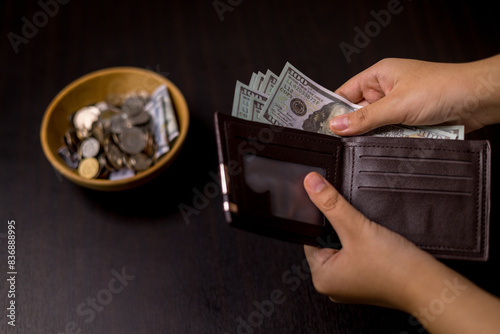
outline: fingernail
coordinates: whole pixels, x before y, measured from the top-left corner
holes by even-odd
[[[318,174],[314,172],[314,173],[309,173],[306,179],[307,186],[315,193],[319,192],[323,189],[326,184],[326,183],[323,177]]]
[[[331,119],[330,123],[331,130],[342,131],[348,128],[349,126],[349,121],[347,116],[343,115],[344,116],[338,116]]]

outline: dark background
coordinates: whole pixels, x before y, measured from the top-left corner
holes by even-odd
[[[499,53],[500,22],[495,8],[476,1],[401,1],[402,13],[391,16],[391,22],[348,62],[338,46],[342,42],[354,44],[355,26],[363,29],[373,18],[369,11],[386,9],[389,1],[273,1],[253,0],[233,1],[232,11],[225,11],[221,19],[212,1],[67,1],[16,51],[8,37],[9,32],[21,36],[25,19],[31,22],[46,1],[1,1],[0,61],[0,282],[0,333],[65,333],[111,333],[238,333],[239,319],[248,322],[260,302],[270,299],[274,290],[281,290],[284,301],[261,319],[253,317],[253,333],[419,333],[420,326],[409,321],[408,314],[370,306],[335,304],[315,291],[309,275],[294,269],[305,261],[302,246],[258,236],[227,227],[223,219],[221,197],[212,200],[186,223],[178,209],[180,203],[193,206],[194,188],[202,191],[217,169],[213,117],[215,111],[230,113],[236,79],[248,83],[252,72],[271,70],[279,74],[287,60],[318,83],[332,90],[357,73],[385,57],[400,57],[442,62],[469,62]],[[181,89],[190,107],[191,121],[188,139],[176,161],[156,180],[137,189],[118,193],[104,193],[84,189],[62,178],[50,165],[43,154],[39,140],[40,125],[45,109],[56,94],[71,81],[94,70],[121,65],[152,69],[167,77]],[[494,294],[500,295],[499,255],[498,202],[499,188],[497,175],[492,174],[491,259],[485,263],[445,261],[449,265]],[[7,276],[6,232],[8,220],[15,220],[17,249],[16,327],[6,326]],[[123,271],[130,276],[122,291],[112,295],[112,301],[92,313],[88,300],[105,295],[114,275]],[[492,126],[473,133],[468,138],[490,139],[492,146],[492,171],[499,165],[499,127]],[[249,332],[240,326],[239,333]]]

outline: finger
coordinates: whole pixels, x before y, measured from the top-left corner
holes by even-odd
[[[311,270],[314,270],[319,264],[320,266],[337,253],[340,251],[336,249],[326,248],[320,248],[308,245],[304,245],[304,251]]]
[[[403,123],[404,115],[398,110],[398,106],[392,97],[387,96],[371,104],[347,114],[335,117],[330,121],[330,127],[335,134],[343,136],[359,135],[384,125]]]
[[[315,172],[311,172],[304,178],[304,186],[311,200],[326,217],[338,235],[344,247],[348,246],[351,240],[357,236],[369,220],[345,200],[340,193],[319,174]]]
[[[335,93],[345,98],[354,103],[359,104],[361,101],[366,100],[372,103],[384,97],[392,88],[392,82],[385,77],[381,83],[380,78],[380,70],[378,70],[380,63],[361,72],[350,79],[337,89]]]
[[[335,93],[345,98],[354,103],[357,103],[364,99],[363,92],[361,85],[361,81],[363,74],[365,73],[361,72],[350,79],[337,89]]]

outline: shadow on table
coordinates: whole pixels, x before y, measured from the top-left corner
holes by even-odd
[[[194,188],[202,191],[205,185],[210,182],[215,184],[214,180],[215,176],[219,177],[217,166],[217,156],[215,136],[211,131],[196,121],[192,119],[188,135],[184,144],[177,157],[165,171],[153,180],[143,185],[133,189],[116,192],[104,192],[81,188],[88,198],[106,210],[110,210],[128,217],[133,216],[148,218],[166,216],[179,211],[179,204],[184,203],[191,206],[195,195]]]

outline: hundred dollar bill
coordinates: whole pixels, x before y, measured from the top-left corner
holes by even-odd
[[[259,71],[257,74],[257,76],[253,84],[253,86],[249,86],[253,89],[257,91],[262,92],[260,89],[261,86],[264,80],[265,76],[265,74]]]
[[[244,87],[237,87],[235,93],[235,99],[233,103],[233,115],[244,119],[336,136],[330,129],[329,125],[331,118],[344,114],[349,113],[362,107],[349,101],[314,82],[290,64],[288,62],[278,77],[268,69],[261,84],[257,83],[262,75],[261,71],[255,75],[254,88],[251,93],[246,92],[242,95],[256,94],[261,90],[262,96],[236,99],[237,91]],[[381,137],[400,137],[446,139],[464,139],[464,126],[411,126],[399,124],[386,126],[374,130],[366,135]],[[234,110],[240,110],[239,114]]]
[[[252,73],[250,81],[248,85],[249,87],[253,87],[253,85],[257,77],[257,73]]]
[[[383,126],[372,131],[367,134],[367,136],[380,137],[397,137],[416,138],[439,139],[458,139],[458,137],[455,133],[443,131],[436,127],[427,127],[424,129],[423,127],[411,126],[400,124],[398,125],[393,125]]]
[[[251,96],[249,105],[250,111],[251,116],[252,114],[251,120],[257,122],[266,123],[264,119],[260,118],[259,117],[260,114],[265,104],[265,100],[258,99],[254,97],[252,97]]]
[[[144,107],[145,111],[149,113],[153,121],[152,124],[152,131],[154,135],[154,138],[157,144],[157,151],[154,156],[157,158],[166,153],[170,150],[170,148],[167,131],[165,114],[163,111],[163,96],[166,91],[166,86],[161,84],[153,93],[150,102]]]
[[[286,63],[264,107],[263,111],[259,117],[269,123],[276,125],[336,136],[330,129],[329,124],[330,120],[336,116],[349,113],[361,107],[332,92],[316,83],[298,70],[289,63]]]
[[[465,130],[463,125],[451,125],[449,126],[419,126],[419,128],[426,130],[436,130],[436,129],[456,135],[456,139],[460,140],[464,140],[464,130]]]
[[[237,81],[234,95],[232,112],[232,116],[247,120],[252,120],[253,117],[251,113],[250,106],[250,97],[264,101],[268,99],[268,95],[264,94],[253,89],[239,81]]]
[[[271,71],[267,70],[262,84],[260,88],[260,91],[266,94],[270,95],[271,92],[273,88],[278,80],[278,76]]]
[[[160,90],[161,92],[161,99],[162,111],[165,115],[165,119],[166,129],[168,137],[169,142],[171,142],[180,135],[176,115],[173,106],[173,104],[170,98],[166,85],[162,85]]]

